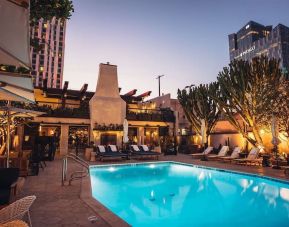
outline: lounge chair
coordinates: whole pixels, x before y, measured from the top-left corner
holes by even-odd
[[[225,157],[227,154],[229,150],[229,146],[223,146],[218,153],[219,154],[211,154],[207,155],[207,158],[210,160],[214,160],[218,159],[222,157]]]
[[[239,157],[239,153],[241,152],[241,148],[239,147],[235,147],[231,155],[230,156],[222,157],[219,158],[220,161],[224,161],[224,162],[228,161],[228,162],[234,159],[240,158]]]
[[[140,145],[140,150],[143,152],[149,152],[153,154],[158,154],[158,155],[161,153],[152,150],[150,149],[149,148],[147,145]]]
[[[109,145],[107,146],[108,150],[108,153],[113,152],[114,154],[118,154],[123,156],[124,157],[128,158],[128,154],[126,153],[122,153],[124,152],[120,151],[116,145]]]
[[[191,158],[200,158],[206,155],[210,154],[213,149],[213,147],[208,147],[201,153],[189,154],[193,157]]]
[[[18,200],[8,206],[1,209],[0,212],[0,225],[14,220],[23,219],[25,215],[27,215],[29,224],[29,226],[32,226],[29,209],[36,198],[36,196],[32,195],[33,196],[28,196]]]
[[[137,158],[154,158],[158,159],[160,154],[161,153],[150,151],[143,151],[136,145],[131,145],[131,155]]]
[[[254,148],[256,147],[252,148],[248,155],[248,157],[247,158],[235,159],[234,159],[231,161],[237,164],[246,164],[244,165],[252,164],[256,164],[260,165],[262,162],[262,158],[258,158],[260,150],[259,148]]]
[[[99,145],[97,146],[98,152],[99,160],[102,161],[106,159],[121,159],[126,157],[128,156],[119,152],[106,151],[108,150],[103,145]]]

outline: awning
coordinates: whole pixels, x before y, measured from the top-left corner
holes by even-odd
[[[33,87],[32,80],[31,76],[26,75],[21,75],[12,73],[8,73],[0,72],[0,100],[18,101],[21,102],[35,102],[34,92]]]
[[[29,26],[29,9],[28,4],[19,4],[20,1],[13,0],[0,0],[0,29],[1,33],[0,38],[0,64],[9,65],[29,67],[31,66],[30,56],[30,49]],[[29,3],[29,0],[21,1],[22,2]]]

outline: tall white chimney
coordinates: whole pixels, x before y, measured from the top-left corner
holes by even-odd
[[[124,100],[120,96],[119,91],[117,71],[117,65],[103,64],[101,63],[99,66],[99,72],[97,84],[95,94],[91,99],[89,103],[90,109],[91,129],[95,128],[95,124],[103,124],[107,125],[112,124],[123,124],[124,119],[126,115],[126,104]]]

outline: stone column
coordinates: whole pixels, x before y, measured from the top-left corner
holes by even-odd
[[[60,155],[64,155],[68,154],[68,137],[69,129],[69,125],[61,125],[61,129],[60,142]]]

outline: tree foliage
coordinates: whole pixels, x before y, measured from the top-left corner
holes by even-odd
[[[213,97],[224,114],[229,121],[248,141],[255,146],[263,146],[263,142],[260,134],[260,130],[263,125],[264,121],[268,121],[268,117],[271,117],[274,110],[272,107],[274,102],[279,94],[278,90],[282,81],[282,73],[279,67],[279,61],[262,56],[259,58],[255,58],[250,62],[239,60],[235,60],[230,63],[229,66],[224,68],[222,72],[220,72],[217,79],[220,85],[219,94]],[[246,127],[244,127],[244,123],[251,129],[254,137],[249,137]],[[241,122],[237,117],[238,115],[241,119]]]
[[[279,91],[279,95],[277,99],[275,99],[273,104],[275,112],[274,110],[274,113],[275,115],[278,119],[280,131],[289,139],[289,82],[288,73],[285,78],[286,78],[281,84]]]
[[[210,135],[217,121],[220,114],[216,101],[212,97],[217,95],[219,86],[217,82],[212,83],[204,85],[202,84],[197,87],[190,87],[189,92],[185,89],[182,90],[178,89],[178,99],[183,108],[184,111],[187,118],[190,122],[194,131],[199,134],[201,134],[201,122],[203,118],[206,128],[207,137]]]
[[[43,18],[45,21],[50,20],[54,17],[65,20],[66,19],[70,19],[71,16],[74,11],[74,9],[73,4],[71,0],[30,0],[30,22],[32,26],[38,23],[39,20]]]

